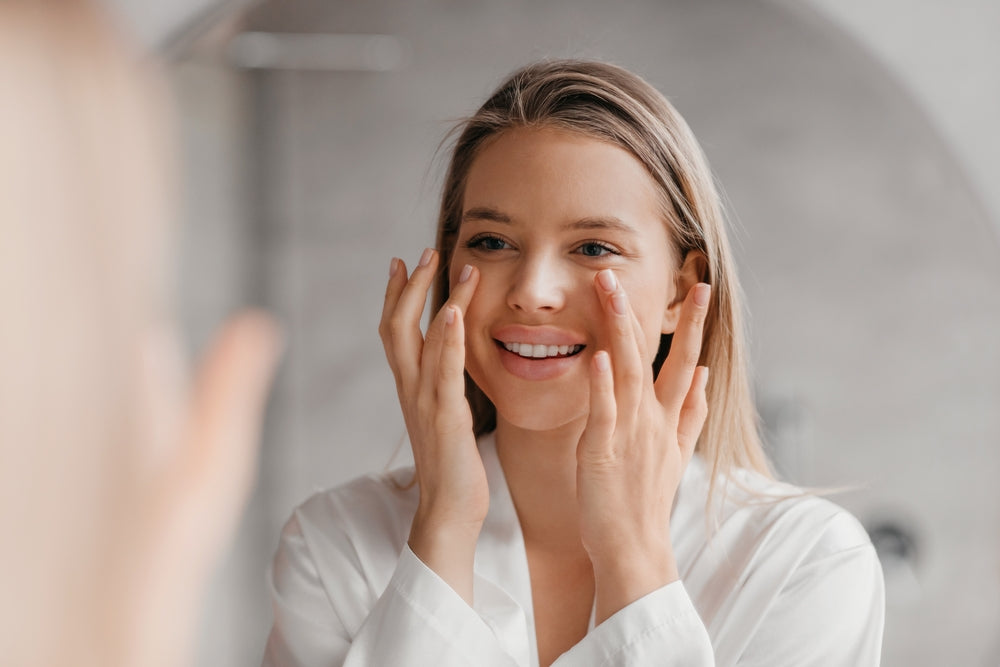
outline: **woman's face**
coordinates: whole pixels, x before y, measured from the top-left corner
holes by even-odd
[[[653,363],[661,332],[673,331],[668,307],[675,301],[674,255],[658,203],[655,184],[640,162],[622,148],[580,134],[552,128],[520,128],[505,132],[481,149],[468,174],[460,230],[450,266],[450,281],[455,284],[465,263],[479,268],[480,283],[465,315],[467,371],[498,409],[498,419],[531,430],[549,430],[583,418],[588,413],[590,361],[596,351],[610,348],[605,315],[595,287],[595,274],[611,268],[625,290],[641,329],[647,363]]]

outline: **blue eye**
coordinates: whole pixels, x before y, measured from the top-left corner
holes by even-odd
[[[507,249],[511,246],[502,237],[486,234],[473,237],[466,244],[466,248],[475,249],[485,251],[498,251]]]
[[[579,246],[577,250],[579,253],[587,257],[603,257],[609,254],[620,254],[612,248],[602,243],[596,242],[586,242]]]

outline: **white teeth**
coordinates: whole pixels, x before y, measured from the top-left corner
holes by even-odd
[[[558,346],[554,345],[534,344],[513,342],[511,343],[504,343],[504,347],[511,352],[520,356],[528,358],[542,358],[571,355],[578,352],[584,347],[581,345],[564,345]]]

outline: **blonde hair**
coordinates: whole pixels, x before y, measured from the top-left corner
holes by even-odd
[[[727,476],[736,467],[747,468],[773,478],[759,435],[757,417],[749,386],[742,308],[742,293],[736,276],[719,197],[703,152],[685,121],[663,95],[639,77],[619,67],[599,62],[561,59],[532,64],[514,72],[458,130],[443,189],[437,234],[442,270],[436,278],[433,300],[435,313],[449,296],[448,271],[461,220],[466,178],[481,148],[504,131],[520,127],[552,127],[589,136],[625,149],[643,164],[657,185],[668,231],[681,259],[692,251],[702,252],[707,260],[706,275],[699,277],[713,286],[712,299],[705,325],[700,363],[711,369],[707,392],[709,414],[696,449],[712,467],[709,503],[715,488],[715,479]],[[492,431],[496,425],[496,410],[492,403],[466,373],[466,394],[472,409],[476,436]],[[663,335],[653,370],[657,373],[670,347],[671,335]]]

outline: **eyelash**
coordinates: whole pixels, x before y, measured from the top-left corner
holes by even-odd
[[[466,248],[488,252],[496,252],[505,248],[485,248],[485,242],[490,240],[497,241],[506,245],[510,245],[507,241],[498,235],[486,233],[482,233],[471,237],[465,244]]]
[[[492,240],[510,246],[508,241],[498,235],[487,233],[482,233],[471,238],[464,244],[466,248],[488,252],[496,252],[510,248],[485,248],[485,242]],[[575,248],[576,253],[586,246],[594,246],[600,248],[603,252],[598,255],[588,255],[580,252],[583,256],[594,259],[598,259],[612,255],[621,255],[620,251],[606,243],[595,240],[589,240],[581,243]]]
[[[621,252],[606,243],[600,241],[592,240],[590,241],[586,241],[580,244],[577,248],[578,251],[587,246],[595,246],[606,252],[600,255],[583,255],[590,258],[598,258],[605,257],[609,255],[621,255]]]

